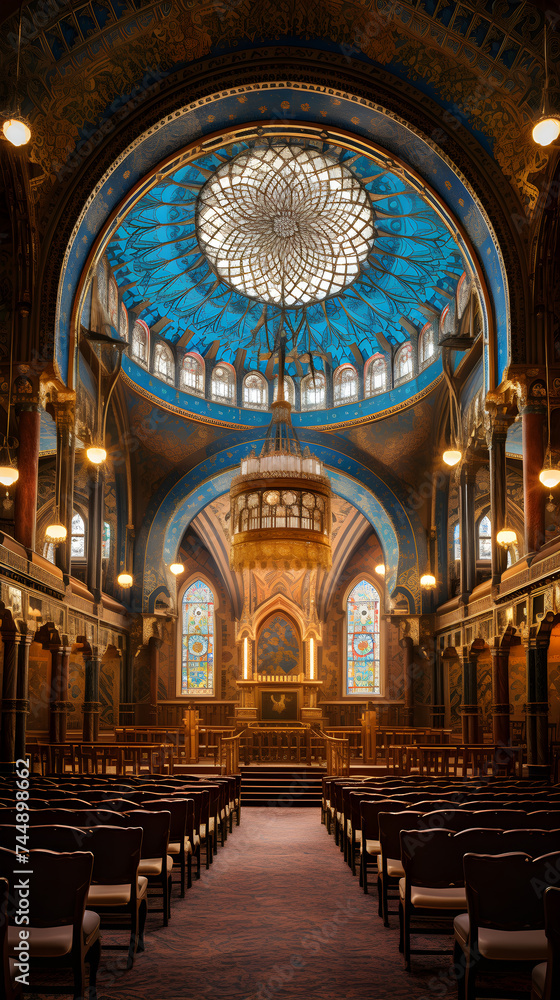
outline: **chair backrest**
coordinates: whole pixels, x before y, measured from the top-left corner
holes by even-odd
[[[536,829],[556,829],[560,828],[560,818],[558,812],[554,810],[539,810],[537,811],[531,811],[527,813],[527,823],[528,827]]]
[[[503,845],[501,853],[523,852],[534,858],[560,850],[560,830],[518,829],[520,830],[508,830],[503,832],[501,839]]]
[[[188,800],[176,798],[174,799],[160,799],[142,802],[142,808],[151,811],[159,811],[164,810],[170,813],[170,821],[169,840],[173,842],[178,842],[182,843],[186,832],[187,812]]]
[[[142,859],[153,858],[165,858],[169,840],[171,813],[167,810],[150,811],[138,810],[133,810],[128,813],[128,825],[140,827],[143,831],[141,854]]]
[[[422,817],[417,829],[447,829],[455,831],[468,828],[469,826],[476,825],[469,821],[472,815],[459,808],[449,808],[430,811],[421,813]],[[416,806],[415,809],[419,810],[419,806]]]
[[[517,852],[497,855],[466,854],[464,858],[465,885],[471,929],[476,934],[477,927],[489,927],[502,930],[520,930],[544,928],[544,893],[550,878],[550,870],[560,873],[560,853],[550,854],[532,860],[526,853]]]
[[[400,831],[418,829],[422,818],[422,813],[408,809],[390,812],[380,812],[378,818],[380,843],[383,860],[392,859],[400,859]]]
[[[33,888],[31,919],[33,927],[50,927],[66,925],[74,925],[74,933],[82,933],[82,921],[93,869],[93,855],[89,852],[74,852],[68,853],[37,849],[32,849],[29,853],[29,867]],[[13,875],[20,869],[15,851],[0,848],[0,876],[7,878],[12,888],[12,880],[25,877]]]
[[[406,804],[401,801],[393,799],[369,800],[365,799],[360,802],[360,808],[362,839],[379,840],[379,813],[400,812]]]
[[[455,833],[450,830],[440,829],[424,831],[416,830],[404,831],[400,833],[401,859],[407,881],[407,888],[411,885],[430,887],[440,887],[459,886],[463,884],[462,857],[459,858],[455,840]]]
[[[548,942],[547,967],[545,984],[542,1000],[556,1000],[560,995],[560,888],[548,887],[545,892],[544,897],[545,929]]]
[[[472,821],[470,825],[478,827],[488,826],[493,828],[508,829],[518,829],[526,826],[527,820],[527,814],[521,810],[503,809],[498,808],[492,809],[476,809],[471,810]]]
[[[109,810],[97,809],[69,810],[60,808],[35,810],[30,813],[30,825],[68,825],[78,827],[84,827],[100,825],[127,825],[121,822],[121,814],[113,812]]]
[[[43,849],[68,852],[74,850],[91,851],[94,858],[92,882],[100,884],[131,884],[136,877],[140,860],[143,831],[140,827],[101,826],[82,829],[64,826],[33,827],[33,843],[38,845]]]

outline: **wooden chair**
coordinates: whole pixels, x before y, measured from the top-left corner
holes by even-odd
[[[92,880],[87,899],[87,907],[100,915],[102,928],[117,929],[129,924],[130,936],[128,948],[127,968],[131,968],[137,950],[144,951],[143,935],[147,912],[147,878],[138,874],[141,853],[142,831],[139,827],[127,827],[105,826],[83,829],[61,826],[45,826],[33,828],[33,842],[48,850],[59,851],[86,850],[92,852],[94,859]],[[119,945],[105,945],[105,948],[119,948]]]
[[[0,980],[0,1000],[18,1000],[22,994],[21,984],[15,980],[18,973],[13,959],[9,959],[8,942],[8,918],[10,895],[8,879],[0,878],[0,953],[2,965],[2,974]]]
[[[399,879],[405,875],[401,860],[400,834],[402,830],[410,830],[419,829],[422,821],[422,813],[407,809],[402,811],[392,812],[381,812],[378,817],[379,829],[379,839],[381,850],[381,866],[378,872],[378,914],[383,918],[384,926],[389,926],[389,916],[399,911],[388,911],[389,899],[399,897],[389,897],[389,889],[398,888]]]
[[[534,963],[547,959],[543,895],[534,888],[547,884],[547,872],[560,866],[560,853],[555,853],[532,860],[526,853],[515,853],[496,856],[468,853],[464,859],[465,884],[468,912],[458,915],[454,922],[455,946],[455,961],[465,965],[464,984],[459,983],[459,997],[463,1000],[476,1000],[476,978],[479,973],[508,974],[529,971]]]
[[[361,876],[360,880],[364,893],[368,894],[368,866],[375,865],[374,872],[379,874],[379,857],[381,853],[381,847],[379,839],[379,813],[384,812],[397,812],[402,810],[406,803],[392,799],[372,800],[362,800],[360,804],[361,826]]]
[[[58,853],[34,849],[29,852],[29,869],[33,874],[33,904],[31,914],[32,923],[29,927],[30,964],[32,968],[43,968],[50,971],[60,968],[69,968],[73,971],[75,1000],[83,1000],[87,962],[90,968],[89,979],[90,1000],[96,999],[96,978],[101,949],[99,929],[100,921],[99,915],[85,908],[93,871],[93,855],[89,852]],[[12,890],[13,872],[19,869],[15,852],[0,848],[0,875],[8,879]],[[15,947],[19,942],[19,927],[8,925],[8,948],[12,957],[16,955]]]
[[[545,931],[547,939],[547,961],[535,967],[532,974],[532,987],[531,1000],[556,1000],[560,995],[560,888],[548,887],[545,892],[544,897]]]
[[[182,899],[185,894],[185,875],[188,866],[188,887],[192,884],[191,868],[192,844],[187,834],[187,818],[189,801],[193,810],[193,801],[181,798],[169,799],[159,799],[142,802],[142,809],[154,811],[167,810],[170,814],[170,823],[169,840],[167,852],[173,859],[178,861],[180,869],[180,895]]]
[[[168,854],[169,835],[171,815],[169,811],[132,810],[127,815],[128,825],[142,828],[143,834],[139,875],[147,876],[148,884],[157,884],[161,886],[163,922],[166,927],[170,918],[171,874],[174,859]]]

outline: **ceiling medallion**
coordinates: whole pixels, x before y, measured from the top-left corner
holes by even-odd
[[[265,303],[287,307],[305,306],[338,294],[354,281],[372,248],[375,232],[372,206],[367,192],[357,176],[335,158],[308,147],[277,144],[243,152],[218,168],[202,188],[197,201],[196,222],[198,243],[215,272],[236,291]]]

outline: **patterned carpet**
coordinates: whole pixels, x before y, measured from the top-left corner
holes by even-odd
[[[413,956],[413,974],[404,973],[398,947],[397,917],[386,930],[377,915],[377,894],[364,895],[321,823],[316,809],[244,808],[242,822],[218,854],[211,869],[188,891],[184,900],[174,896],[171,922],[167,930],[161,926],[159,913],[148,917],[145,952],[138,955],[133,970],[123,972],[121,952],[104,952],[98,976],[99,997],[105,1000],[139,1000],[150,997],[168,1000],[316,1000],[387,1000],[412,1000],[429,997],[456,998],[456,983],[448,972],[449,962],[446,956]],[[438,946],[442,938],[431,938],[428,947]]]

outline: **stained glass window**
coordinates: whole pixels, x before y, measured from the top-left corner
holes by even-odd
[[[421,332],[419,340],[419,360],[422,365],[427,364],[433,356],[435,351],[435,345],[434,328],[432,323],[430,323],[425,325]]]
[[[181,370],[181,387],[192,394],[200,395],[204,395],[204,367],[202,361],[192,355],[189,354],[185,356]]]
[[[334,404],[338,405],[358,400],[358,379],[356,370],[352,366],[346,365],[338,369],[335,373],[333,382]]]
[[[489,517],[485,516],[479,521],[478,532],[478,558],[481,560],[491,560],[491,523]]]
[[[104,522],[103,526],[102,545],[102,559],[108,559],[110,555],[111,537],[111,530],[109,522]]]
[[[324,375],[320,372],[306,375],[302,382],[302,409],[317,409],[325,406],[326,398],[326,385]]]
[[[456,560],[460,560],[461,556],[460,533],[460,525],[458,521],[454,526],[453,535],[453,558]]]
[[[235,371],[229,365],[219,364],[214,369],[212,375],[212,398],[220,402],[230,403],[234,403],[235,391]]]
[[[381,693],[380,680],[380,596],[375,587],[366,580],[362,580],[352,590],[347,601],[346,617],[347,631],[347,695],[372,695]]]
[[[148,354],[149,329],[143,321],[137,320],[134,325],[132,333],[132,355],[136,360],[145,365],[147,364]]]
[[[383,357],[378,357],[371,360],[366,370],[365,383],[365,393],[366,397],[376,394],[385,390],[386,386],[386,363]]]
[[[174,382],[174,360],[172,351],[167,345],[160,342],[156,344],[154,351],[154,371],[157,376],[169,382]]]
[[[209,587],[202,580],[197,580],[184,592],[182,603],[182,643],[181,666],[181,694],[186,695],[212,696],[214,692],[214,596]]]
[[[110,277],[108,287],[108,309],[111,326],[117,331],[119,328],[119,313],[118,290],[117,284],[113,278]]]
[[[410,377],[412,374],[412,348],[410,343],[406,343],[398,351],[395,358],[395,380],[403,380]]]
[[[106,258],[102,257],[98,263],[97,268],[97,292],[98,300],[103,309],[107,309],[107,297],[108,275],[108,267]]]
[[[129,326],[128,317],[128,313],[125,305],[121,302],[120,313],[120,320],[119,335],[122,340],[128,341]]]
[[[71,554],[72,558],[85,558],[85,527],[83,519],[79,513],[74,513],[72,520],[71,539]]]
[[[245,377],[243,385],[243,404],[248,407],[262,409],[267,409],[267,383],[263,377],[258,373],[250,373]]]

